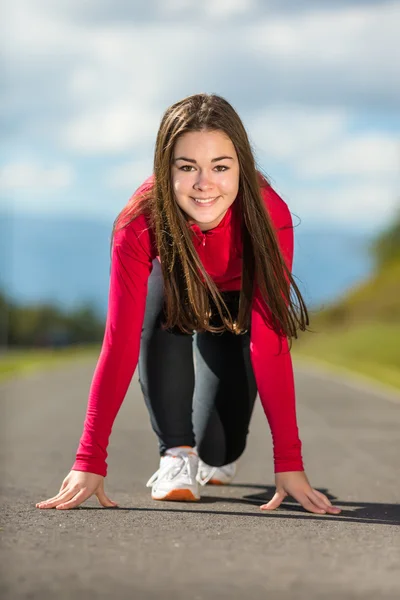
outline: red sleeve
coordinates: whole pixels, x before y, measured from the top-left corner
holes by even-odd
[[[294,380],[292,362],[287,339],[279,336],[268,326],[269,318],[269,310],[262,298],[257,287],[252,309],[251,330],[251,357],[259,394],[263,408],[268,420],[273,440],[275,472],[298,471],[304,470],[301,453],[301,444],[298,431],[296,413]],[[287,206],[281,198],[269,187],[264,187],[262,192],[269,213],[277,231],[279,243],[288,267],[292,269],[293,255],[293,232],[291,215]]]
[[[140,216],[128,226],[116,233],[112,251],[111,270],[107,317],[102,347],[90,388],[87,410],[83,431],[73,469],[95,473],[106,476],[107,472],[106,456],[109,438],[113,424],[127,391],[138,361],[141,333],[146,301],[148,277],[152,269],[152,243],[145,218]]]

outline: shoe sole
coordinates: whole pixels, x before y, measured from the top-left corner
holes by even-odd
[[[216,479],[212,479],[208,481],[208,484],[221,486],[224,485],[229,485],[230,482],[224,482]]]
[[[198,501],[201,499],[195,496],[191,490],[187,489],[175,489],[177,490],[172,490],[162,497],[156,497],[152,496],[152,500],[167,501],[174,501],[193,502]]]
[[[223,481],[216,479],[212,479],[208,481],[207,481],[206,485],[212,485],[223,486],[230,485],[230,484],[233,480],[234,479],[227,481]],[[201,484],[201,481],[198,482]]]

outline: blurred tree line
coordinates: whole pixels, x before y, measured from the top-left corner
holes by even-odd
[[[397,217],[391,226],[377,237],[372,246],[372,252],[378,268],[380,268],[392,263],[400,261],[400,212],[399,210]]]
[[[389,324],[395,326],[400,323],[400,210],[387,228],[378,234],[368,248],[374,260],[375,266],[374,270],[366,280],[356,283],[343,297],[334,300],[332,304],[313,316],[313,325],[318,329],[327,331],[333,328],[345,328],[349,329],[362,323]]]
[[[64,311],[49,303],[30,305],[19,305],[7,298],[5,294],[0,291],[0,346],[12,348],[22,347],[26,348],[33,347],[60,347],[75,344],[97,343],[102,341],[105,325],[103,320],[98,317],[94,308],[89,303],[71,311]]]

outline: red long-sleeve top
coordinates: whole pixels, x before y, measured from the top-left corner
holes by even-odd
[[[107,448],[114,421],[126,394],[138,362],[142,326],[146,302],[148,278],[152,269],[152,262],[157,256],[153,233],[145,216],[141,215],[115,234],[112,254],[108,309],[103,344],[91,384],[84,427],[73,469],[107,476]],[[302,471],[301,442],[299,438],[296,416],[293,369],[287,339],[281,337],[267,325],[268,309],[256,287],[251,314],[251,334],[250,345],[251,359],[259,395],[272,432],[275,472]],[[240,223],[241,218],[235,201],[218,226],[203,233],[197,225],[191,225],[194,244],[206,270],[221,291],[239,290],[241,286],[241,273],[242,269]],[[261,188],[267,210],[276,229],[281,250],[290,269],[293,261],[293,232],[291,216],[288,207],[272,188],[268,185]],[[153,178],[149,178],[136,192],[141,193],[151,187]]]

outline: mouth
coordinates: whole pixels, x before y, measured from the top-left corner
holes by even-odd
[[[212,205],[218,200],[219,196],[215,197],[209,198],[199,198],[191,197],[191,198],[196,204],[197,205],[205,207],[208,207]]]

